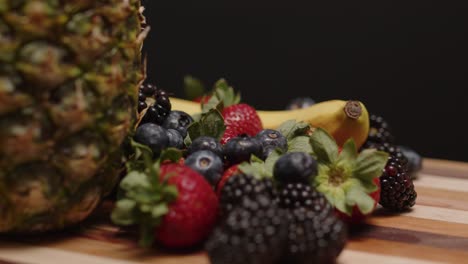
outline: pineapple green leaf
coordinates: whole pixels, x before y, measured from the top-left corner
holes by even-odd
[[[364,181],[371,181],[375,178],[379,177],[381,175],[384,168],[388,160],[389,154],[385,152],[374,150],[376,149],[368,149],[361,152],[356,161],[356,165],[353,172],[356,178],[358,178]]]
[[[321,128],[317,128],[314,132],[311,137],[311,143],[313,151],[317,157],[318,163],[333,164],[337,160],[338,154],[338,147],[336,142],[325,130]]]
[[[196,98],[204,95],[206,91],[205,86],[199,79],[197,79],[190,75],[186,75],[183,80],[184,82],[184,92],[187,98],[187,99],[192,100]]]

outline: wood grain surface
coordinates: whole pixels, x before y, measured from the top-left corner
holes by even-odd
[[[436,263],[468,263],[468,163],[426,159],[424,163],[424,169],[415,182],[418,198],[416,206],[411,211],[397,215],[390,214],[382,209],[378,209],[365,225],[351,231],[350,238],[344,251],[338,259],[338,263],[376,263],[380,264],[393,263],[415,264]],[[32,237],[8,236],[0,236],[0,264],[83,264],[87,263],[98,264],[124,264],[145,263],[168,264],[182,263],[193,264],[208,264],[209,260],[201,248],[183,252],[171,252],[158,249],[145,250],[138,247],[135,241],[135,234],[125,232],[110,224],[107,215],[113,204],[105,202],[93,217],[78,227],[59,233]]]

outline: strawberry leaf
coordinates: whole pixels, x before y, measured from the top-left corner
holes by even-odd
[[[381,175],[384,168],[388,160],[389,154],[385,152],[374,150],[376,149],[368,149],[361,152],[356,161],[356,165],[353,172],[356,178],[358,178],[364,181],[371,182],[375,178],[379,177]]]
[[[280,125],[278,129],[279,132],[289,140],[299,136],[308,136],[310,133],[311,128],[309,124],[304,122],[298,122],[295,120],[289,120]]]
[[[217,109],[218,111],[222,111],[223,107],[224,109],[224,105],[223,103],[219,98],[215,96],[211,96],[211,98],[206,103],[202,103],[202,114],[207,112],[213,109]]]
[[[240,171],[248,175],[254,176],[257,179],[270,178],[273,176],[272,171],[269,171],[265,165],[265,162],[258,158],[259,157],[252,156],[250,163],[248,162],[244,162],[239,165],[238,168]]]
[[[168,148],[164,150],[163,150],[160,156],[160,160],[163,162],[164,161],[169,161],[175,163],[179,161],[183,156],[183,155],[182,151],[176,148]]]
[[[221,79],[215,83],[214,91],[209,100],[206,104],[202,104],[202,113],[206,113],[212,109],[216,109],[222,111],[226,107],[240,103],[241,98],[240,94],[235,92],[233,88],[228,84],[226,80]]]
[[[374,208],[375,202],[366,192],[362,186],[358,185],[354,185],[352,189],[351,187],[347,192],[346,195],[346,202],[349,206],[354,207],[354,205],[357,205],[360,211],[364,214],[368,214],[372,212]]]
[[[167,184],[167,179],[169,175],[165,175],[165,179],[160,179],[160,160],[153,161],[151,152],[139,144],[133,144],[135,154],[129,162],[134,163],[138,162],[139,166],[127,166],[127,168],[132,168],[122,180],[120,186],[118,197],[115,207],[111,214],[111,219],[115,224],[124,226],[133,225],[138,225],[140,228],[140,244],[143,246],[150,246],[154,239],[154,230],[161,222],[162,217],[168,212],[169,204],[177,199],[178,193],[176,186]],[[162,153],[162,158],[175,161],[182,156],[180,150],[168,149]]]
[[[167,205],[165,204],[160,204],[153,207],[151,207],[151,214],[152,218],[156,218],[156,219],[165,215],[169,212],[169,209]]]
[[[349,139],[344,145],[342,150],[340,154],[339,155],[339,161],[352,162],[353,162],[357,159],[358,155],[358,151],[357,150],[356,145],[353,139]]]
[[[334,164],[337,159],[338,155],[338,147],[335,140],[323,129],[317,127],[313,133],[311,137],[311,143],[313,151],[317,157],[317,160],[321,163],[330,164]]]
[[[277,149],[270,153],[265,162],[265,169],[273,175],[274,166],[277,161],[283,154],[281,150],[279,149]]]
[[[119,225],[125,226],[129,226],[132,225],[136,223],[134,215],[135,214],[134,210],[135,210],[137,204],[134,200],[128,199],[122,199],[118,201],[117,201],[111,215],[111,220],[115,223]]]
[[[193,77],[193,76],[188,75],[184,77],[184,92],[187,98],[187,99],[192,100],[196,98],[204,95],[206,90],[204,85],[200,80]]]
[[[202,114],[200,121],[192,123],[188,128],[188,137],[184,141],[188,146],[197,138],[201,136],[207,136],[215,138],[218,140],[220,140],[224,133],[226,128],[223,117],[219,111],[215,109],[212,109],[207,112]]]
[[[306,136],[298,136],[288,141],[288,152],[304,152],[310,154],[314,153],[310,142],[310,137]]]

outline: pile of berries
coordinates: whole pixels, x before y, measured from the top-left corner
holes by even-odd
[[[347,235],[346,226],[335,214],[333,208],[324,196],[308,184],[317,173],[317,163],[311,156],[305,153],[297,152],[284,155],[277,161],[274,170],[274,177],[261,179],[241,172],[235,167],[222,177],[227,180],[221,185],[217,185],[220,198],[220,211],[221,221],[206,243],[206,249],[212,263],[333,263],[344,247]]]
[[[361,213],[361,204],[348,201],[341,203],[348,207],[346,211],[328,198],[327,189],[336,191],[353,179],[351,166],[357,166],[356,162],[333,164],[323,164],[324,158],[312,156],[313,136],[308,132],[296,136],[306,144],[311,144],[311,152],[290,150],[293,137],[278,130],[264,129],[256,110],[251,106],[237,102],[224,104],[222,109],[216,108],[224,123],[224,129],[219,136],[198,134],[194,138],[191,128],[204,125],[185,112],[173,110],[167,92],[148,84],[140,87],[139,100],[139,123],[133,140],[151,149],[151,158],[157,165],[147,165],[137,173],[130,171],[120,186],[127,192],[126,198],[119,201],[113,215],[114,222],[120,225],[157,223],[154,233],[156,241],[163,246],[174,248],[192,247],[203,243],[212,263],[333,263],[344,248],[347,237],[347,224],[362,220],[372,212],[379,201],[383,207],[396,211],[406,210],[415,204],[416,194],[408,169],[410,150],[403,151],[392,145],[394,139],[390,132],[388,124],[382,118],[373,116],[371,120],[371,135],[363,148],[378,149],[384,155],[374,176],[362,178],[372,179],[361,186],[376,187],[360,196],[360,200],[372,199],[366,213]],[[327,161],[339,160],[338,146],[322,146],[319,142],[317,153],[327,153]],[[180,155],[168,162],[160,157],[170,149],[175,149]],[[315,103],[311,100],[296,100],[290,109],[305,107]],[[160,182],[142,180],[141,175],[155,172]],[[254,163],[263,168],[270,162],[270,172],[257,173]],[[359,154],[357,150],[348,149],[348,160]],[[143,209],[134,209],[141,201]],[[152,193],[158,199],[147,199]],[[388,163],[384,166],[387,157],[384,152],[389,154]],[[418,169],[421,164],[415,164],[413,168]],[[412,159],[417,163],[417,153]],[[140,197],[134,192],[144,192]],[[316,130],[313,134],[326,133]],[[132,216],[135,211],[144,210]],[[277,157],[271,162],[273,156]]]

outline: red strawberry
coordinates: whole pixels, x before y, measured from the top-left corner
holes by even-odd
[[[344,221],[350,224],[354,224],[354,225],[362,223],[369,215],[363,214],[356,205],[353,208],[352,215],[350,216],[337,210],[335,210],[337,215]],[[381,193],[380,184],[380,179],[376,177],[373,181],[378,187],[378,189],[368,195],[375,201],[374,206],[374,211],[380,199],[380,191]]]
[[[388,160],[388,154],[384,152],[374,149],[364,150],[359,153],[353,140],[348,140],[340,150],[334,139],[324,130],[319,128],[314,131],[310,141],[319,162],[319,174],[314,179],[314,184],[318,191],[322,192],[336,209],[338,215],[344,220],[349,223],[356,224],[362,222],[367,216],[372,214],[375,209],[380,197],[380,183],[379,178]]]
[[[219,181],[216,187],[216,192],[219,198],[222,189],[229,178],[234,175],[240,172],[238,168],[238,165],[233,165],[225,171],[223,175]]]
[[[221,143],[224,144],[228,142],[232,138],[244,134],[251,136],[254,136],[258,133],[263,129],[262,123],[259,116],[254,108],[246,104],[236,104],[231,106],[224,108],[222,112],[226,127],[225,133],[221,140]]]
[[[205,95],[203,96],[196,97],[195,99],[192,100],[195,102],[206,104],[210,99],[212,97],[209,95]]]
[[[173,163],[175,164],[165,164],[161,166],[160,172],[161,178],[168,177],[168,184],[177,186],[178,195],[176,200],[169,204],[169,211],[162,219],[161,223],[156,229],[155,233],[157,242],[167,247],[178,248],[189,247],[201,243],[209,234],[216,224],[218,209],[218,200],[213,190],[208,182],[199,174],[188,167]]]

